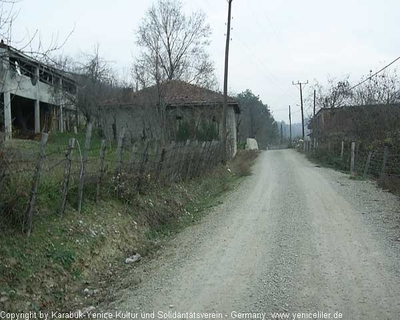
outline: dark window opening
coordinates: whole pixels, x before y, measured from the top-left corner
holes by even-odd
[[[76,85],[67,80],[64,79],[63,82],[63,90],[71,94],[76,94]]]
[[[50,85],[53,85],[53,74],[47,71],[43,71],[41,72],[40,73],[40,80],[41,82],[46,83]]]
[[[12,123],[13,129],[13,136],[17,137],[21,137],[35,133],[34,132],[34,101],[29,99],[13,95],[11,95],[11,113],[13,121]]]

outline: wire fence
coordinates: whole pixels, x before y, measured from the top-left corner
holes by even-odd
[[[321,160],[342,170],[347,171],[354,175],[383,179],[399,180],[400,184],[400,151],[395,146],[382,144],[377,146],[369,145],[359,141],[351,141],[329,140],[319,144],[314,148],[309,140],[304,143],[308,144],[304,148],[305,152],[313,155]]]
[[[130,202],[134,196],[155,184],[160,185],[169,185],[175,182],[190,179],[202,175],[217,165],[222,159],[222,144],[218,141],[189,141],[172,142],[165,147],[158,141],[148,141],[132,142],[127,139],[123,130],[118,142],[118,146],[114,148],[107,146],[107,141],[102,140],[100,146],[91,147],[91,135],[92,127],[88,124],[84,146],[77,139],[71,138],[67,145],[49,148],[47,142],[49,138],[49,134],[43,133],[39,148],[32,150],[8,149],[4,145],[0,145],[0,187],[2,191],[0,197],[0,225],[20,225],[27,234],[31,233],[33,226],[34,216],[38,214],[38,208],[45,208],[61,216],[65,213],[67,205],[75,207],[81,213],[84,198],[98,202],[110,196]]]

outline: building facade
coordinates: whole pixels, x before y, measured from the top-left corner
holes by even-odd
[[[338,140],[353,141],[382,141],[388,138],[400,137],[400,104],[392,104],[367,105],[353,106],[346,106],[335,108],[323,108],[319,110],[315,117],[311,119],[308,128],[311,129],[310,137],[318,143],[323,143],[326,141]]]
[[[0,122],[0,128],[4,133],[6,141],[14,136],[31,134],[35,134],[45,131],[64,131],[72,126],[76,125],[76,110],[74,104],[74,98],[77,89],[75,81],[59,70],[48,66],[1,42],[0,45],[0,55],[1,59],[0,68],[0,86],[1,100],[0,107],[1,111]]]
[[[101,126],[107,138],[117,138],[123,127],[127,135],[132,141],[139,140],[163,140],[168,141],[191,140],[208,141],[221,139],[222,133],[222,118],[223,94],[181,81],[171,81],[162,88],[162,92],[155,87],[151,87],[137,92],[131,92],[122,102],[110,101],[99,108],[99,115]],[[237,117],[240,113],[239,103],[234,99],[229,97],[227,112],[227,153],[231,159],[237,152]]]

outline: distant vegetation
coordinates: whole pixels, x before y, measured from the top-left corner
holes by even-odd
[[[261,101],[259,97],[254,94],[251,90],[248,89],[236,96],[240,104],[241,113],[238,122],[238,140],[239,144],[244,144],[247,138],[253,138],[257,140],[260,149],[266,149],[268,145],[279,143],[279,132],[278,125],[270,111],[269,106]]]

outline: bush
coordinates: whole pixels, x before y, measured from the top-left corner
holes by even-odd
[[[23,174],[10,174],[12,171],[11,164],[12,166],[12,152],[6,148],[3,142],[1,140],[0,145],[0,222],[0,228],[7,228],[22,227],[23,223],[23,215],[29,194],[30,187],[28,182]]]
[[[256,150],[239,150],[234,160],[233,161],[232,166],[234,173],[241,177],[247,176],[251,175],[251,168],[254,162],[258,156],[260,151]]]

